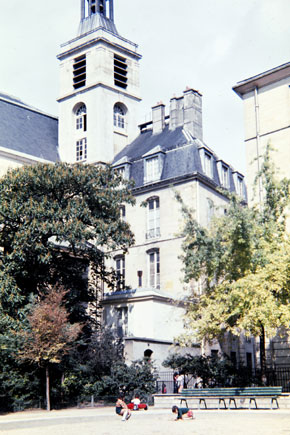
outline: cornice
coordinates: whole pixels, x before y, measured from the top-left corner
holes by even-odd
[[[70,56],[83,50],[83,49],[87,49],[98,44],[102,43],[110,47],[116,48],[121,51],[139,60],[140,59],[142,58],[142,55],[119,44],[113,42],[101,36],[95,38],[78,45],[63,52],[58,55],[57,54],[57,59],[62,60]],[[76,38],[76,39],[69,42],[76,42],[79,38]]]
[[[73,98],[78,95],[80,95],[89,91],[96,88],[101,87],[108,90],[112,91],[130,98],[136,101],[140,102],[142,99],[129,93],[125,92],[120,89],[116,90],[114,87],[106,85],[100,82],[100,83],[85,87],[81,90],[75,91],[58,99],[57,98],[57,102],[61,102]]]

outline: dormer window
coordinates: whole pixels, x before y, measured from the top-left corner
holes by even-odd
[[[119,176],[120,176],[125,179],[125,167],[124,166],[116,168],[116,172],[118,175]]]
[[[205,175],[206,175],[211,178],[212,178],[212,160],[212,156],[209,154],[205,152],[204,155],[204,169]]]
[[[154,181],[159,179],[159,160],[158,156],[154,156],[156,157],[153,157],[146,159],[146,181]]]
[[[227,166],[223,165],[222,164],[221,171],[221,183],[223,187],[228,188],[229,186],[229,168]]]
[[[144,183],[153,182],[161,179],[165,155],[165,154],[161,147],[158,145],[153,149],[149,152],[142,156],[144,159]]]
[[[237,195],[238,195],[242,198],[245,198],[244,184],[244,180],[243,176],[236,172],[232,175],[234,175],[234,179],[236,191]]]
[[[208,177],[211,178],[213,178],[213,158],[210,152],[209,152],[203,147],[199,150],[201,162],[204,174]]]
[[[125,165],[115,167],[115,170],[118,175],[119,176],[120,176],[125,180],[129,180],[130,178],[130,165],[128,162],[127,164],[123,164]]]
[[[237,194],[241,197],[245,196],[243,194],[243,178],[239,176],[237,176]]]
[[[124,156],[114,164],[114,168],[115,172],[125,180],[129,180],[130,178],[130,171],[131,163],[127,156]]]

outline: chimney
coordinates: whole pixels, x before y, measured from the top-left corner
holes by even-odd
[[[170,101],[170,115],[169,126],[170,130],[174,130],[174,129],[183,125],[183,97],[176,98],[178,97],[174,96]]]
[[[203,140],[202,115],[202,95],[197,91],[193,89],[188,88],[183,92],[184,96],[184,127],[186,127],[194,137]]]
[[[165,106],[161,101],[154,106],[152,108],[152,116],[153,130],[153,134],[157,134],[162,132],[165,126]]]

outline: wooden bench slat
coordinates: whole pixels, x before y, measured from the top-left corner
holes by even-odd
[[[224,404],[224,408],[226,408],[226,404],[225,400],[229,398],[229,409],[231,406],[232,401],[237,409],[236,399],[242,398],[249,399],[249,410],[253,401],[257,409],[257,403],[256,398],[271,398],[271,409],[273,409],[274,402],[276,402],[277,409],[278,407],[279,409],[278,398],[282,393],[282,386],[276,387],[246,387],[240,388],[236,387],[222,388],[215,387],[217,388],[193,389],[186,389],[182,391],[182,395],[180,398],[180,403],[185,402],[187,407],[188,405],[187,400],[191,398],[199,400],[199,409],[202,403],[207,410],[206,398],[219,398],[219,405],[218,403],[219,410],[222,403]]]

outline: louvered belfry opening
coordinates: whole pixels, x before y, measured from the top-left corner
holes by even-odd
[[[74,89],[77,89],[86,85],[86,54],[81,56],[74,59],[73,70],[73,85]]]
[[[114,81],[115,85],[124,89],[128,88],[127,87],[127,80],[128,82],[127,73],[128,73],[126,59],[116,54],[114,54]]]

